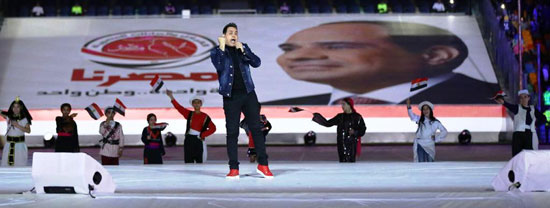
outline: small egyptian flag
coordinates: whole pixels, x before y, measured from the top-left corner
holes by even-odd
[[[288,112],[294,113],[297,112],[304,111],[304,109],[297,107],[291,107]]]
[[[115,103],[113,106],[114,111],[118,113],[123,116],[125,116],[125,111],[126,107],[122,102],[120,99],[116,98]]]
[[[168,124],[169,123],[164,123],[165,122],[161,123],[156,123],[150,128],[154,129],[158,129],[162,130],[166,128]]]
[[[92,103],[91,105],[85,108],[86,110],[89,114],[94,120],[98,120],[99,118],[103,116],[103,113],[101,109],[96,103]]]
[[[155,92],[159,92],[161,88],[162,88],[164,84],[162,79],[161,79],[159,75],[156,75],[153,79],[150,84]]]
[[[425,87],[427,87],[428,83],[428,78],[419,78],[412,81],[411,84],[410,92],[417,91],[415,90],[421,89]]]
[[[500,98],[506,97],[507,96],[506,93],[501,90],[502,91],[499,91],[490,99],[494,100]]]

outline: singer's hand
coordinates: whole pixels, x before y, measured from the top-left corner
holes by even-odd
[[[225,49],[225,37],[221,36],[219,37],[218,38],[219,46],[220,50],[224,51]]]
[[[504,99],[500,97],[500,98],[495,99],[495,101],[499,104],[504,104]]]
[[[236,42],[235,48],[236,46],[236,48],[242,50],[240,51],[244,53],[244,49],[243,46],[241,42]]]
[[[410,108],[410,104],[411,104],[409,97],[406,101],[407,108]]]
[[[78,114],[79,113],[75,113],[68,115],[72,118],[76,117]]]

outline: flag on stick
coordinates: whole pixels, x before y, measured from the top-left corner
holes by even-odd
[[[411,86],[410,91],[411,92],[421,89],[425,87],[427,87],[428,83],[428,78],[419,78],[417,79],[416,79],[411,82]]]
[[[103,116],[103,113],[101,109],[96,103],[92,103],[91,105],[85,108],[86,110],[89,114],[94,120],[98,120],[99,118]]]
[[[164,84],[162,79],[161,79],[159,75],[156,75],[153,79],[150,84],[155,92],[159,92],[161,88],[162,88]]]
[[[115,103],[113,106],[115,112],[116,112],[122,115],[123,116],[125,116],[125,113],[126,107],[122,102],[120,99],[116,98]]]

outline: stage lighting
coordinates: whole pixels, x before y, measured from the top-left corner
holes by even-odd
[[[43,143],[45,148],[50,148],[54,147],[55,143],[55,136],[51,133],[46,133],[43,138]]]
[[[454,4],[454,0],[450,0],[449,2],[451,5]]]
[[[167,132],[165,136],[165,143],[167,147],[175,146],[177,141],[177,137],[172,133],[171,132]]]
[[[471,141],[471,136],[470,132],[466,129],[462,131],[458,136],[458,140],[460,144],[466,145],[470,143]]]
[[[316,141],[316,133],[314,131],[311,131],[307,132],[304,136],[304,144],[307,146],[311,146],[315,145]]]
[[[505,4],[503,4],[505,3],[501,4],[501,9],[503,9],[504,11],[505,7]]]

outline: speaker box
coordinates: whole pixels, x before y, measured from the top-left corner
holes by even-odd
[[[508,191],[514,189],[518,189],[522,192],[541,191],[550,191],[550,150],[523,150],[509,161],[492,182],[492,185],[495,191]]]
[[[114,193],[116,186],[113,181],[111,176],[103,167],[100,163],[85,153],[50,153],[36,152],[33,154],[32,169],[32,175],[36,192],[39,193],[77,193],[81,194],[98,193]]]

